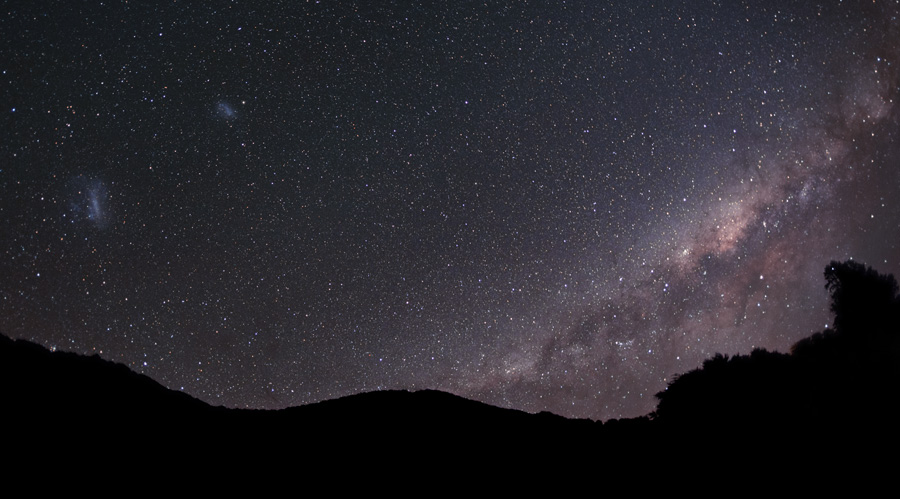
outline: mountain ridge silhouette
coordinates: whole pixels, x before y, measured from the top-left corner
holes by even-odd
[[[496,407],[435,390],[370,392],[281,410],[235,409],[213,406],[98,356],[52,351],[32,342],[0,336],[0,389],[7,450],[36,458],[49,450],[77,449],[92,458],[125,455],[139,442],[146,459],[160,460],[202,456],[204,462],[246,461],[247,456],[269,456],[281,449],[298,449],[325,462],[352,462],[360,449],[376,449],[383,462],[403,461],[409,464],[474,462],[497,464],[494,457],[562,456],[585,449],[600,449],[594,459],[609,466],[620,466],[622,456],[637,458],[649,452],[667,452],[671,447],[696,458],[708,450],[703,444],[738,438],[746,442],[787,441],[810,454],[853,448],[862,453],[872,445],[894,445],[900,440],[895,419],[900,407],[896,386],[900,386],[900,301],[893,276],[884,276],[854,262],[832,262],[826,269],[826,286],[831,290],[836,327],[797,342],[788,354],[757,349],[747,355],[715,355],[696,369],[679,375],[658,395],[658,409],[645,417],[610,421],[572,420],[549,413],[532,414]]]

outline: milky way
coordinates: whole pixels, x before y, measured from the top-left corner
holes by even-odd
[[[0,144],[0,331],[65,350],[98,354],[214,404],[277,409],[369,390],[436,388],[507,407],[598,419],[636,416],[653,410],[655,392],[714,353],[746,353],[758,347],[782,351],[831,322],[822,272],[829,260],[855,258],[885,272],[898,273],[900,167],[900,4],[896,2],[745,2],[694,2],[425,3],[420,2],[205,2],[200,6],[117,3],[76,5],[35,2],[8,8],[0,23],[4,142]]]

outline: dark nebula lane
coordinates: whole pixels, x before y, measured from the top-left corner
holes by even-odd
[[[900,140],[900,2],[666,2],[464,3],[212,1],[199,6],[122,2],[61,3],[37,1],[7,7],[0,28],[6,42],[0,49],[3,141],[0,148],[0,332],[60,349],[99,354],[209,402],[239,407],[282,408],[370,390],[434,388],[508,407],[598,419],[638,416],[654,409],[654,396],[674,375],[694,368],[715,353],[746,353],[757,347],[786,351],[794,342],[830,325],[822,270],[829,261],[852,258],[900,275]]]

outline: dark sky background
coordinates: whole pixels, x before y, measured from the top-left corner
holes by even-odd
[[[642,415],[655,408],[654,392],[715,353],[747,353],[756,346],[783,351],[831,321],[822,271],[829,260],[851,258],[900,275],[900,111],[900,5],[897,1],[357,2],[348,1],[110,2],[3,2],[0,50],[0,331],[60,349],[101,355],[209,402],[239,407],[280,408],[382,388],[436,388],[506,407],[599,419]]]

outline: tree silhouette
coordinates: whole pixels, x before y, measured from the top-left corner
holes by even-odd
[[[840,262],[832,261],[825,269],[826,288],[831,292],[831,310],[835,314],[834,325],[838,333],[851,333],[855,336],[874,336],[879,334],[896,332],[896,323],[898,285],[893,275],[882,275],[870,267],[853,261]]]
[[[900,410],[900,398],[893,396],[900,381],[900,301],[897,282],[892,275],[883,275],[860,263],[832,261],[825,269],[826,288],[830,291],[835,327],[797,342],[789,355],[758,349],[747,355],[726,356],[719,354],[705,361],[702,367],[676,377],[663,392],[656,394],[659,402],[653,418],[661,424],[701,434],[726,434],[736,428],[755,431],[759,434],[786,434],[795,429],[811,436],[832,432],[838,427],[847,435],[865,431],[871,434],[894,427],[893,418]]]

